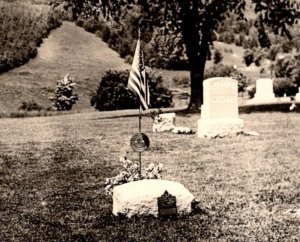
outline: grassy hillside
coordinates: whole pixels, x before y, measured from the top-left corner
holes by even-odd
[[[48,98],[53,92],[57,80],[62,78],[68,73],[75,77],[77,84],[74,92],[79,94],[79,102],[74,106],[74,110],[90,109],[90,93],[96,90],[101,76],[107,69],[127,69],[131,66],[124,63],[117,53],[110,49],[102,40],[69,22],[64,22],[61,27],[53,31],[50,36],[46,39],[38,50],[38,56],[25,65],[0,75],[0,112],[9,112],[16,111],[23,101],[28,101],[32,100],[45,107],[49,107],[51,104]],[[254,66],[246,67],[242,60],[243,48],[223,43],[216,42],[215,46],[222,51],[224,64],[235,65],[254,81],[259,75],[259,68]],[[176,88],[172,80],[175,77],[189,78],[189,71],[177,71],[161,70],[155,69],[156,73],[163,76],[165,81],[164,85],[171,88]],[[175,96],[176,106],[187,106],[187,100],[177,100]],[[212,65],[212,61],[207,63],[207,69]],[[189,92],[189,88],[185,88],[185,91]]]
[[[258,131],[262,136],[241,136],[219,139],[197,139],[195,135],[155,134],[151,133],[151,118],[143,118],[143,131],[149,135],[151,143],[151,149],[143,154],[143,165],[153,162],[162,162],[164,166],[163,178],[182,182],[199,200],[201,210],[192,216],[175,220],[159,220],[152,218],[117,219],[111,214],[112,200],[104,195],[104,179],[117,174],[120,168],[119,157],[129,150],[128,158],[136,161],[138,156],[132,152],[129,146],[130,137],[138,128],[137,118],[104,119],[109,115],[118,114],[123,112],[89,113],[63,116],[21,119],[0,119],[0,144],[0,241],[185,241],[200,241],[204,240],[217,241],[296,241],[299,237],[300,216],[299,149],[299,114],[265,113],[240,115],[245,121],[245,130]],[[177,125],[184,125],[196,129],[198,115],[176,117]]]
[[[29,0],[23,1],[8,1],[0,0],[0,13],[1,11],[0,20],[0,73],[21,65],[27,62],[31,58],[35,57],[37,53],[37,47],[41,44],[43,39],[48,35],[50,31],[60,25],[61,21],[58,14],[56,14],[50,6],[45,4],[39,4]]]
[[[38,50],[37,57],[25,65],[0,75],[0,112],[17,110],[23,101],[32,100],[45,107],[52,105],[48,98],[53,91],[57,80],[62,78],[68,73],[75,78],[77,84],[74,91],[79,94],[79,102],[75,105],[75,109],[82,109],[90,107],[89,100],[90,91],[95,91],[102,73],[108,69],[122,69],[130,67],[125,64],[123,60],[119,58],[117,53],[108,48],[100,39],[78,27],[73,23],[65,21],[61,27],[53,31],[50,36],[46,39]]]

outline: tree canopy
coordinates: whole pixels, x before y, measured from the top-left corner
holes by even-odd
[[[292,36],[289,28],[299,20],[300,16],[300,3],[296,0],[220,0],[117,0],[84,0],[85,3],[76,5],[95,11],[96,8],[105,18],[112,19],[116,21],[134,7],[138,7],[141,14],[139,27],[144,28],[161,28],[172,33],[180,33],[184,42],[188,59],[191,79],[191,96],[189,108],[195,107],[199,108],[202,103],[203,97],[203,89],[202,84],[204,77],[204,71],[206,60],[211,58],[210,46],[213,44],[214,33],[222,22],[232,13],[238,16],[238,19],[247,21],[246,4],[252,4],[255,18],[255,26],[258,31],[258,40],[262,48],[270,47],[271,43],[268,34],[271,32],[285,36],[291,40]],[[75,2],[83,2],[78,0],[72,0]],[[88,8],[85,6],[93,6]]]

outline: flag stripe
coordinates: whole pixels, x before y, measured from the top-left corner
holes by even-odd
[[[128,88],[134,92],[136,93],[136,94],[139,98],[142,109],[144,110],[148,109],[148,105],[150,105],[150,95],[148,83],[146,79],[145,73],[145,69],[144,64],[143,55],[140,48],[140,39],[138,39],[132,65],[132,68],[129,75],[128,84]]]

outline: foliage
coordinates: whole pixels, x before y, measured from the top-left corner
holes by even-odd
[[[258,51],[255,51],[254,59],[254,63],[257,67],[261,66],[261,63],[262,61],[265,57],[266,56],[264,52],[260,50],[256,50]]]
[[[56,110],[60,111],[65,110],[71,110],[73,105],[78,101],[78,96],[77,94],[73,94],[73,90],[75,85],[75,80],[68,74],[61,80],[57,81],[57,84],[54,93],[54,97],[49,97],[49,98],[53,103],[53,109]]]
[[[268,51],[266,55],[267,58],[272,61],[275,61],[278,53],[280,52],[281,48],[279,45],[272,45]]]
[[[219,35],[218,41],[223,42],[229,44],[230,44],[234,43],[235,39],[235,37],[234,33],[233,33],[230,31],[226,32],[224,32]]]
[[[141,171],[141,177],[139,174],[139,168],[138,164],[133,162],[125,157],[120,158],[120,162],[122,162],[122,166],[124,170],[114,177],[108,178],[105,179],[105,190],[107,195],[111,196],[113,191],[113,189],[115,186],[124,184],[129,182],[147,179],[159,179],[163,178],[161,176],[163,166],[160,162],[157,166],[153,163],[151,163]]]
[[[274,79],[273,86],[273,88],[275,95],[279,97],[283,97],[284,95],[289,96],[295,96],[295,95],[298,91],[297,85],[289,78],[285,77],[286,78],[278,78]]]
[[[190,85],[190,78],[186,77],[181,77],[175,76],[172,80],[176,86],[187,87]]]
[[[127,88],[127,84],[129,75],[129,71],[122,71],[108,70],[102,77],[96,92],[91,99],[91,106],[94,106],[98,111],[111,110],[130,109],[134,109],[139,108],[139,101],[137,96],[132,91]],[[172,106],[172,95],[170,91],[162,85],[163,80],[161,76],[156,76],[152,73],[147,73],[146,77],[148,81],[150,92],[150,107],[153,108],[169,107]]]
[[[19,110],[26,111],[40,111],[44,109],[42,106],[33,101],[27,101],[29,102],[23,101],[20,107],[19,106]]]
[[[51,30],[57,27],[61,24],[60,16],[50,6],[42,4],[35,4],[28,1],[22,2],[24,1],[0,1],[0,13],[1,11],[0,20],[0,73],[21,65],[27,62],[30,58],[34,58],[37,53],[37,48],[47,36]]]
[[[247,93],[249,98],[254,98],[256,91],[256,86],[255,85],[251,85],[247,87],[245,88],[247,89],[245,89]]]
[[[253,51],[252,51],[248,49],[248,50],[245,51],[243,55],[244,63],[245,61],[246,66],[249,66],[253,63],[254,59],[254,55]]]
[[[276,59],[273,70],[275,74],[276,77],[285,77],[289,78],[298,86],[300,86],[300,55],[286,55]]]
[[[223,58],[222,52],[218,49],[215,49],[214,56],[213,58],[214,64],[217,64],[221,62]]]
[[[214,65],[210,68],[205,71],[205,79],[215,77],[232,77],[232,78],[237,80],[238,82],[238,91],[241,92],[245,91],[245,89],[249,83],[249,79],[247,77],[232,66],[220,64],[216,64],[218,65]]]
[[[168,69],[178,70],[188,69],[187,57],[185,53],[185,49],[181,34],[179,33],[171,33],[167,31],[159,29],[156,29],[153,34],[151,41],[147,43],[144,49],[145,53],[145,61],[150,67],[154,67]]]
[[[215,32],[223,21],[232,14],[236,15],[238,20],[246,20],[245,12],[246,0],[237,0],[227,1],[219,0],[211,1],[207,0],[203,1],[179,1],[175,0],[167,1],[144,1],[122,0],[116,2],[112,0],[105,0],[95,4],[104,17],[118,21],[125,15],[127,11],[135,7],[140,11],[141,15],[137,22],[143,29],[158,27],[173,34],[177,33],[182,36],[182,43],[184,43],[191,76],[191,96],[189,108],[199,108],[203,100],[203,89],[202,85],[206,60],[211,59],[211,52],[209,47],[213,45],[213,41],[215,37]],[[271,43],[267,33],[271,30],[276,34],[281,34],[291,39],[292,37],[288,27],[293,25],[299,18],[299,11],[300,5],[297,0],[281,1],[283,0],[252,0],[253,5],[256,18],[254,25],[257,29],[258,33],[257,39],[261,47],[270,47]],[[94,1],[88,0],[89,4]]]

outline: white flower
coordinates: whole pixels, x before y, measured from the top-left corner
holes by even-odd
[[[152,171],[153,170],[155,166],[154,163],[150,163],[146,169],[146,171]]]
[[[294,102],[293,104],[292,102],[292,104],[289,108],[290,112],[291,111],[297,107]]]
[[[105,181],[105,185],[110,184],[111,183],[111,179],[110,178],[106,178]]]

